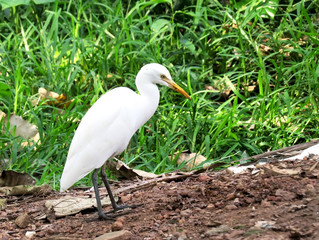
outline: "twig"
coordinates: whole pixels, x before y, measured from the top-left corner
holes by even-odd
[[[144,188],[155,185],[160,182],[169,182],[175,180],[183,179],[192,176],[193,176],[197,173],[194,171],[186,173],[185,173],[168,176],[161,176],[163,177],[147,180],[133,184],[129,186],[120,188],[115,190],[114,193],[117,194],[124,192],[131,192],[139,190],[143,188]]]

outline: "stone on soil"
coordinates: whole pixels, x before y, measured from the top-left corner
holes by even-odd
[[[95,240],[130,240],[132,237],[132,233],[129,231],[125,230],[121,230],[121,231],[112,232],[104,234],[94,239]]]
[[[124,225],[125,221],[125,218],[123,217],[119,217],[112,225],[112,231],[115,232],[113,231],[118,231],[123,230]]]
[[[229,226],[225,225],[220,225],[220,226],[213,228],[212,228],[209,230],[205,232],[205,236],[209,236],[216,235],[216,234],[229,232],[232,229]]]
[[[24,228],[28,226],[29,223],[31,223],[31,219],[29,215],[28,214],[25,214],[18,216],[15,221],[16,225],[20,228]]]

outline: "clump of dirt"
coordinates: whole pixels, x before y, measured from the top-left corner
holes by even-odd
[[[181,180],[168,182],[160,182],[142,189],[120,194],[121,201],[127,204],[143,204],[142,206],[113,215],[115,219],[105,220],[98,220],[95,209],[84,211],[78,214],[61,218],[56,218],[53,212],[48,211],[43,204],[49,199],[54,199],[64,196],[59,193],[53,193],[48,196],[36,196],[8,197],[6,207],[0,213],[0,239],[27,239],[26,234],[32,239],[93,239],[99,236],[112,231],[127,230],[132,233],[131,239],[254,239],[319,239],[319,217],[319,167],[315,158],[308,158],[301,161],[276,161],[269,164],[280,169],[299,170],[292,174],[288,171],[279,174],[262,167],[257,171],[253,172],[249,171],[241,174],[233,174],[226,171],[200,173]],[[25,217],[29,222],[17,224],[17,219],[26,214],[30,217]],[[85,194],[83,190],[71,190],[68,195],[81,195]],[[111,207],[106,207],[105,211],[111,210]],[[119,184],[130,184],[125,182]],[[94,197],[92,192],[90,197]]]

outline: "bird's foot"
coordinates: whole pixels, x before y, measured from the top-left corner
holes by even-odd
[[[114,209],[107,212],[105,213],[107,214],[112,213],[128,208],[133,209],[143,205],[144,204],[138,204],[134,205],[117,205],[114,207],[112,208]]]
[[[99,219],[104,220],[114,220],[116,216],[110,215],[108,215],[102,212],[102,213],[97,214],[99,215]]]
[[[136,205],[116,205],[114,209],[106,212],[100,212],[98,213],[99,217],[99,219],[104,220],[114,220],[115,218],[127,213],[128,212],[116,214],[111,214],[127,208],[133,209],[143,205],[144,204],[138,204]]]

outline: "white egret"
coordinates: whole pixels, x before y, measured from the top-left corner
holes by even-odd
[[[98,171],[101,167],[101,176],[111,201],[114,211],[127,207],[126,205],[120,206],[115,201],[105,173],[105,162],[109,159],[114,157],[124,151],[134,133],[146,122],[150,119],[158,107],[160,95],[158,88],[156,84],[164,85],[173,89],[190,99],[190,96],[179,86],[173,81],[169,72],[166,67],[156,63],[152,63],[146,65],[141,68],[136,77],[136,84],[139,94],[126,87],[118,87],[104,94],[87,112],[80,123],[73,137],[60,182],[60,190],[65,191],[76,182],[94,170],[92,177],[93,184],[96,197],[98,212],[100,218],[107,218],[102,209],[97,180]]]

